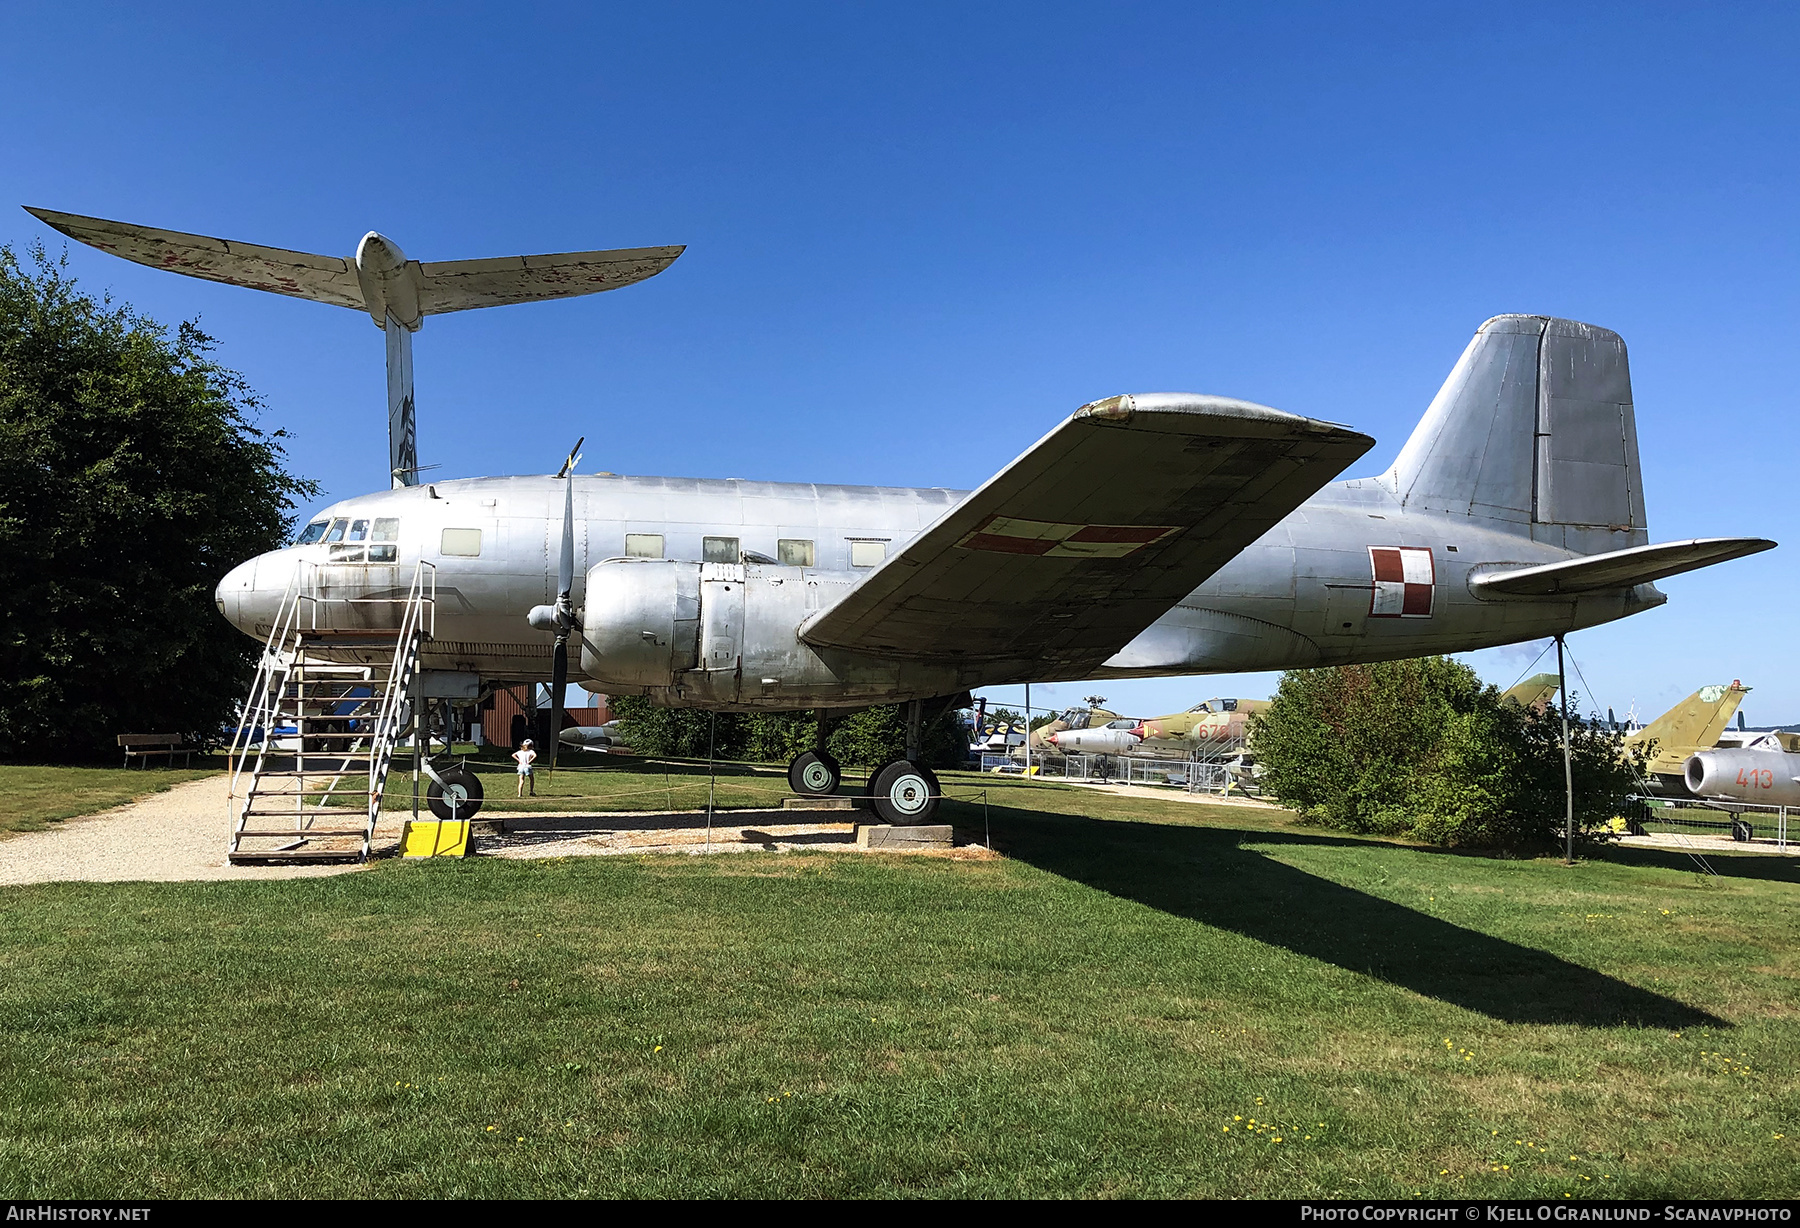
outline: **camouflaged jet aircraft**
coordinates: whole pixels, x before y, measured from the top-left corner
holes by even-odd
[[[243,562],[216,589],[219,611],[252,637],[265,638],[301,564],[316,565],[318,591],[376,603],[403,591],[415,562],[434,563],[440,599],[422,665],[479,682],[562,681],[570,671],[583,686],[669,705],[726,710],[822,710],[908,702],[909,755],[873,774],[874,805],[891,822],[924,822],[936,809],[940,789],[917,757],[921,727],[977,687],[1048,681],[1263,671],[1464,651],[1593,627],[1664,603],[1653,581],[1773,547],[1758,537],[1649,542],[1625,343],[1608,329],[1537,315],[1500,315],[1482,324],[1391,467],[1370,477],[1338,479],[1375,441],[1349,427],[1233,398],[1189,393],[1120,394],[1084,404],[975,491],[587,474],[444,480],[395,488],[337,502],[309,522],[293,546]],[[579,293],[657,272],[681,249],[419,265],[368,239],[368,262],[244,247],[242,276],[225,242],[40,212],[66,234],[147,263],[370,311],[394,342],[407,314],[481,304],[451,283],[505,274],[487,302],[548,296],[569,269],[594,271]],[[822,744],[794,760],[789,779],[803,793],[832,793],[841,774]]]

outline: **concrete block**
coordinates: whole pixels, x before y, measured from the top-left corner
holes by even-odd
[[[881,824],[858,824],[856,828],[855,847],[867,849],[948,849],[953,847],[953,828],[949,825],[896,826]]]

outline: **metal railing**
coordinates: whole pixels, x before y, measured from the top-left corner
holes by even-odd
[[[308,829],[309,758],[337,759],[336,766],[323,766],[316,775],[330,778],[322,793],[314,792],[314,815],[323,810],[367,744],[367,822],[362,853],[367,857],[394,748],[399,743],[424,641],[435,634],[436,564],[420,559],[405,597],[333,596],[317,592],[318,564],[302,561],[293,571],[280,603],[228,753],[231,801],[243,800],[234,817],[229,851],[236,854],[248,833],[247,828],[272,754],[282,754],[283,720],[295,719],[292,789],[267,796],[293,799],[296,833]],[[337,663],[330,643],[308,643],[307,636],[323,632],[386,631],[371,625],[358,607],[401,607],[387,676],[378,693],[371,667]],[[311,719],[344,722],[348,750],[315,752],[306,743]],[[340,607],[356,611],[346,627],[331,616]],[[337,706],[309,718],[307,703]],[[365,722],[372,711],[373,724],[350,733],[349,726]],[[359,685],[370,688],[367,695],[352,694]],[[359,680],[334,676],[359,671]],[[293,713],[284,712],[284,699],[293,705]]]
[[[369,773],[368,813],[371,833],[377,820],[392,755],[410,703],[423,640],[431,638],[435,627],[436,565],[422,559],[417,566],[397,638],[393,659],[372,734]]]
[[[1789,807],[1704,799],[1634,795],[1628,799],[1627,823],[1633,828],[1633,834],[1666,834],[1730,839],[1738,843],[1773,845],[1780,852],[1789,852]]]

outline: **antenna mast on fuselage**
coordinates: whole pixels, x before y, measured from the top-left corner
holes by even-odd
[[[26,206],[27,211],[68,237],[136,262],[190,276],[367,311],[385,336],[388,404],[389,468],[393,487],[416,485],[419,473],[411,340],[429,314],[593,294],[647,279],[666,269],[686,248],[674,246],[507,257],[428,263],[408,259],[396,244],[375,231],[363,236],[353,260],[267,247]]]

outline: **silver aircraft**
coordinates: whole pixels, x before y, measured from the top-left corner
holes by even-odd
[[[220,612],[251,636],[264,637],[298,563],[318,564],[322,587],[344,597],[394,594],[421,557],[439,566],[440,611],[426,666],[495,681],[551,679],[560,596],[580,645],[575,680],[598,692],[647,695],[660,704],[731,710],[841,709],[913,699],[912,731],[932,708],[975,687],[1043,681],[1275,670],[1470,650],[1589,628],[1663,603],[1653,580],[1772,547],[1755,537],[1649,544],[1624,344],[1613,332],[1569,321],[1515,314],[1484,323],[1391,468],[1373,477],[1332,481],[1374,441],[1344,427],[1229,398],[1167,393],[1111,397],[1082,407],[975,492],[609,475],[479,478],[384,491],[334,504],[309,523],[294,546],[244,562],[217,587]],[[902,762],[878,775],[877,789],[917,822],[939,792],[927,769]],[[794,774],[801,787],[827,793],[839,774],[818,749]]]
[[[250,636],[265,638],[299,567],[315,568],[320,596],[361,600],[372,610],[404,592],[420,559],[438,568],[437,623],[422,664],[481,685],[572,679],[595,692],[649,696],[657,704],[728,710],[841,710],[908,701],[908,755],[873,775],[876,809],[890,821],[921,822],[935,810],[939,788],[917,757],[920,730],[973,688],[1017,683],[1278,670],[1473,650],[1593,627],[1664,603],[1655,580],[1774,547],[1759,537],[1649,543],[1626,347],[1613,331],[1536,315],[1500,315],[1482,324],[1392,466],[1375,476],[1337,480],[1375,441],[1347,427],[1232,398],[1180,393],[1118,395],[1084,405],[975,491],[576,474],[573,455],[558,476],[476,478],[416,484],[396,449],[395,487],[326,507],[289,547],[241,563],[217,587],[219,611]],[[571,292],[606,288],[658,272],[681,252],[673,248],[401,267],[421,313],[441,272],[584,260],[627,273]],[[345,260],[241,246],[266,266],[335,260],[330,301],[379,313],[393,343],[396,294],[375,276],[394,263],[369,241],[371,274]],[[59,230],[131,258],[173,267],[201,238],[40,211]],[[797,791],[831,793],[840,774],[821,742],[789,770]],[[203,277],[256,284],[219,272],[221,256],[205,248]],[[557,296],[532,272],[531,297]]]

